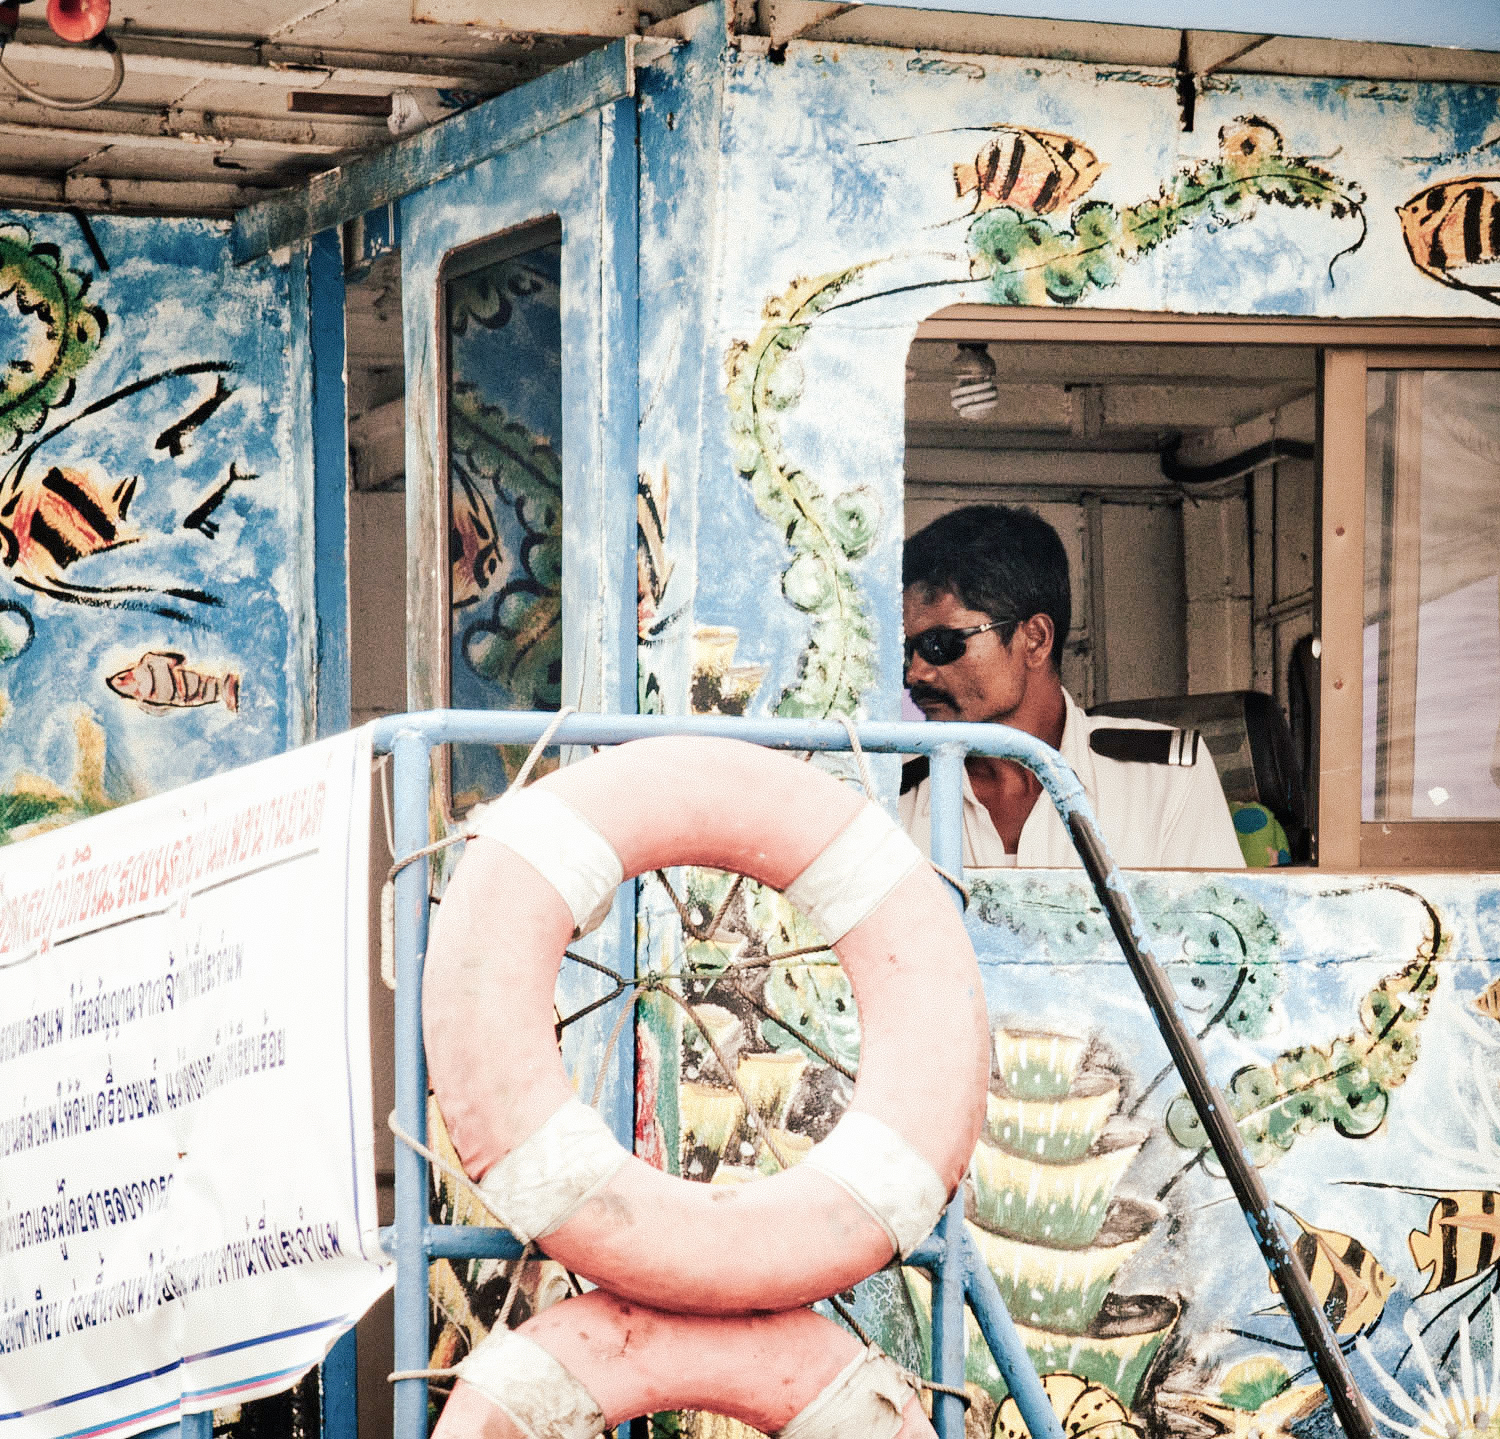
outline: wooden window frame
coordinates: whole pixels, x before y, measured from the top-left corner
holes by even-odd
[[[1323,566],[1319,588],[1319,633],[1322,639],[1320,788],[1332,782],[1332,790],[1319,796],[1319,865],[1324,868],[1399,870],[1500,870],[1500,821],[1363,820],[1361,812],[1366,471],[1366,397],[1370,371],[1449,369],[1500,370],[1500,356],[1492,339],[1457,348],[1450,338],[1447,344],[1417,342],[1324,352],[1322,371],[1322,521],[1319,535]]]
[[[1500,323],[1484,320],[1407,321],[1397,318],[1359,320],[1225,318],[1221,316],[1170,316],[1103,310],[1058,315],[1055,311],[972,304],[944,308],[917,326],[916,339],[997,343],[1062,342],[1158,345],[1309,345],[1319,350],[1317,531],[1314,628],[1320,646],[1318,731],[1315,736],[1316,806],[1312,819],[1316,839],[1315,866],[1328,871],[1500,870],[1500,821],[1361,820],[1366,407],[1368,372],[1373,369],[1500,368]]]

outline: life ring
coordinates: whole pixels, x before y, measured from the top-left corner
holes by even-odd
[[[655,1308],[706,1315],[794,1309],[845,1289],[916,1246],[928,1233],[964,1175],[984,1121],[990,1055],[985,1004],[973,948],[944,884],[884,811],[835,778],[786,755],[731,739],[661,738],[624,744],[554,773],[487,808],[447,889],[432,929],[424,985],[424,1032],[432,1085],[458,1154],[516,1234],[606,1290]],[[859,1076],[848,1112],[794,1170],[745,1186],[707,1186],[666,1175],[621,1149],[595,1112],[575,1098],[554,1034],[554,991],[563,952],[573,935],[601,922],[622,879],[678,864],[735,871],[782,890],[834,944],[858,1003],[863,1035]]]
[[[552,1306],[514,1331],[496,1330],[463,1362],[432,1439],[524,1439],[544,1434],[554,1439],[589,1439],[635,1417],[683,1408],[721,1413],[781,1439],[936,1439],[911,1378],[874,1347],[866,1348],[848,1331],[807,1308],[766,1316],[727,1318],[671,1314],[634,1305],[599,1290]]]

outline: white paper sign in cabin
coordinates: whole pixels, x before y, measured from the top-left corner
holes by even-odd
[[[376,1235],[366,974],[370,740],[358,731],[25,841],[0,853],[0,1435],[41,1439],[136,1432],[277,1388],[315,1362],[390,1283]]]

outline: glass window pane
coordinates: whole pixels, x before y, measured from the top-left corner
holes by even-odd
[[[1367,821],[1500,819],[1500,371],[1468,370],[1372,370],[1368,381],[1362,818]]]
[[[553,225],[519,254],[512,244],[508,252],[449,277],[445,283],[449,515],[450,703],[472,709],[557,709],[561,703],[562,651],[562,435],[560,278],[561,242]],[[460,746],[452,750],[452,795],[455,812],[501,791],[524,759],[528,748]]]

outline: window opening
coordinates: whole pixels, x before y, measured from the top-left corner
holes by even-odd
[[[910,535],[941,514],[973,502],[1033,507],[1059,534],[1069,559],[1073,622],[1062,655],[1063,687],[1088,711],[1157,720],[1202,731],[1231,805],[1266,806],[1287,836],[1267,857],[1283,862],[1306,859],[1311,850],[1306,792],[1316,777],[1304,772],[1286,722],[1291,699],[1298,647],[1310,644],[1314,621],[1317,349],[1311,345],[1083,343],[993,339],[994,330],[977,323],[971,337],[950,321],[942,339],[917,339],[909,352],[906,424],[906,533]]]
[[[446,353],[446,436],[448,507],[449,703],[465,709],[555,709],[560,707],[563,657],[561,225],[551,221],[455,252],[443,270],[442,318]],[[527,747],[458,746],[451,753],[450,792],[455,813],[501,791],[524,761]]]

